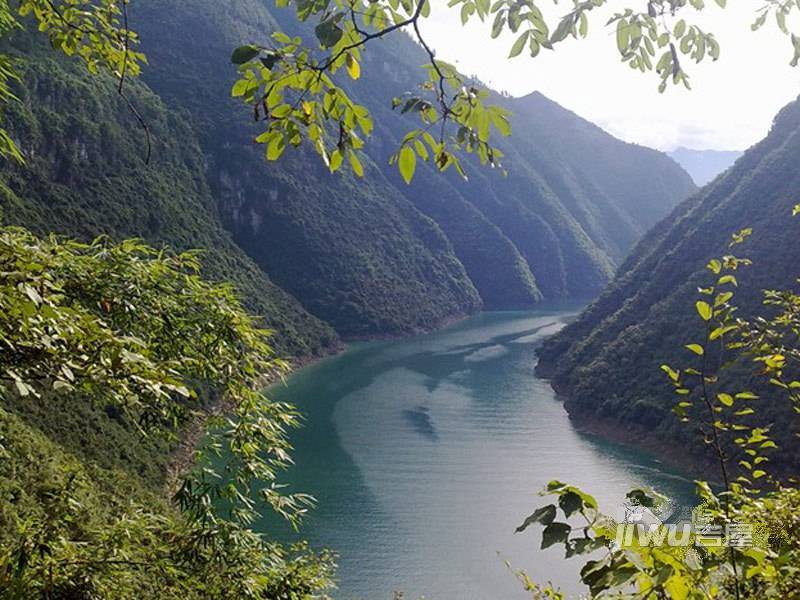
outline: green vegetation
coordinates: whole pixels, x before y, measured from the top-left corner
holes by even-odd
[[[689,177],[662,154],[616,140],[596,127],[538,95],[516,100],[493,95],[493,101],[511,111],[511,122],[519,134],[501,142],[509,177],[491,169],[472,169],[468,184],[420,161],[411,186],[385,166],[404,135],[409,116],[397,116],[386,97],[411,90],[425,53],[405,35],[389,38],[363,53],[361,77],[347,86],[350,95],[371,111],[376,125],[361,157],[368,176],[361,183],[349,171],[332,177],[311,148],[302,147],[275,163],[263,161],[262,149],[252,143],[261,128],[229,96],[237,71],[230,63],[230,49],[267,31],[282,30],[308,40],[314,29],[297,21],[291,11],[270,8],[267,2],[249,0],[231,8],[201,0],[168,9],[165,3],[153,0],[135,10],[137,28],[148,41],[151,64],[142,77],[174,111],[187,111],[209,161],[208,180],[227,226],[236,240],[273,280],[302,301],[309,310],[349,337],[430,329],[446,319],[484,307],[498,309],[531,307],[541,299],[586,298],[598,293],[636,239],[694,189]],[[392,65],[391,77],[386,77],[383,65]],[[198,32],[188,40],[183,31]]]
[[[0,36],[5,39],[16,30],[22,28],[23,19],[30,24],[34,23],[39,31],[46,33],[53,49],[65,55],[79,58],[89,72],[95,74],[99,72],[113,73],[119,82],[117,90],[121,99],[127,99],[124,89],[125,79],[139,74],[141,63],[145,61],[144,55],[136,51],[139,36],[128,27],[127,3],[114,0],[101,0],[97,2],[87,2],[40,0],[1,0],[0,5]],[[0,55],[0,109],[19,100],[11,86],[20,79],[17,65],[12,54],[4,53]],[[24,159],[14,138],[4,127],[0,127],[0,156],[22,163]],[[147,127],[133,106],[128,105],[146,132]]]
[[[9,133],[20,143],[26,165],[4,164],[2,201],[7,220],[42,233],[56,231],[86,240],[105,232],[120,240],[133,235],[178,249],[214,248],[205,261],[208,277],[235,280],[249,308],[282,334],[276,344],[291,355],[320,355],[337,345],[336,336],[321,320],[349,338],[429,330],[449,320],[480,309],[529,308],[544,299],[587,298],[598,293],[637,238],[694,188],[688,176],[661,154],[621,142],[538,95],[516,101],[492,94],[493,101],[507,109],[520,135],[501,144],[510,176],[476,168],[468,185],[455,177],[443,178],[428,163],[419,164],[411,187],[384,166],[405,132],[405,119],[394,114],[384,92],[401,95],[414,85],[416,69],[425,58],[423,51],[405,36],[392,39],[362,56],[363,72],[352,93],[380,119],[361,159],[371,176],[362,184],[350,173],[332,178],[308,147],[278,165],[264,164],[252,142],[260,124],[248,124],[228,92],[236,76],[229,50],[246,39],[279,28],[307,37],[311,32],[286,10],[271,11],[264,2],[250,0],[231,10],[200,0],[173,8],[153,0],[131,8],[131,20],[149,43],[145,80],[159,96],[134,80],[126,81],[124,98],[112,76],[91,76],[84,68],[57,59],[28,35],[17,33],[8,49],[23,80],[13,88],[21,101],[8,106]],[[396,74],[388,83],[379,71],[380,64],[396,64]],[[137,114],[146,122],[149,134],[142,132]],[[142,165],[151,144],[150,164]],[[187,40],[186,30],[199,32]]]
[[[356,336],[424,330],[479,309],[530,306],[543,299],[587,297],[600,290],[638,235],[693,188],[688,176],[664,156],[619,142],[539,96],[513,101],[488,91],[436,58],[417,28],[429,2],[296,2],[294,16],[250,0],[228,6],[206,0],[143,3],[134,16],[154,64],[143,83],[129,81],[144,63],[124,0],[0,0],[0,101],[6,109],[0,135],[0,205],[7,223],[0,236],[0,595],[17,598],[147,597],[304,599],[318,597],[332,586],[333,557],[275,545],[249,529],[265,507],[296,523],[312,501],[305,495],[284,495],[277,474],[290,463],[287,432],[300,418],[292,408],[261,396],[264,380],[286,373],[264,324],[281,329],[275,347],[296,357],[321,355],[338,345],[337,331]],[[800,104],[784,110],[772,134],[711,187],[682,205],[644,240],[615,283],[580,320],[543,349],[543,364],[570,395],[569,410],[676,433],[649,369],[682,346],[702,359],[702,367],[664,368],[682,399],[677,412],[696,423],[696,407],[709,409],[705,427],[725,485],[719,494],[700,486],[714,519],[725,524],[738,515],[791,514],[798,502],[773,476],[797,455],[791,444],[796,429],[776,402],[757,412],[741,407],[777,386],[797,405],[794,377],[798,298],[790,292],[767,292],[767,303],[778,313],[759,320],[735,320],[729,287],[743,283],[741,316],[755,315],[760,289],[787,285],[795,238],[784,222],[792,188]],[[545,546],[562,542],[571,555],[606,547],[610,554],[582,572],[592,593],[624,592],[635,583],[645,596],[784,596],[795,591],[796,538],[788,536],[755,551],[710,552],[697,558],[614,548],[592,497],[557,482],[549,486],[566,518],[578,512],[590,519],[579,538],[570,538],[573,526],[555,521],[555,504],[528,519],[545,524]],[[662,84],[689,84],[680,57],[717,59],[719,47],[711,34],[672,16],[702,0],[650,0],[644,12],[627,10],[611,18],[623,63],[658,74]],[[518,34],[511,56],[586,35],[590,13],[606,1],[579,2],[551,29],[533,0],[461,1],[462,19],[495,17],[494,36],[506,27]],[[775,233],[756,237],[748,253],[767,268],[731,278],[739,259],[707,260],[726,244],[720,232],[747,226]],[[196,460],[167,501],[169,452],[198,420],[209,426]],[[704,344],[694,341],[678,306],[695,293],[705,264],[720,278],[696,305],[707,330]],[[726,386],[707,362],[729,348],[743,351]],[[782,31],[797,2],[767,2],[755,26],[773,14]],[[365,44],[408,26],[421,46],[401,36],[367,56]],[[302,148],[281,165],[254,160],[253,137],[273,162],[291,145]],[[754,357],[766,378],[761,388],[742,385]],[[19,29],[23,24],[44,31],[56,55]],[[221,285],[202,279],[194,246],[207,250],[207,275]],[[387,113],[396,109],[422,124],[410,130]],[[229,89],[255,113],[248,127]],[[457,177],[433,178],[448,169],[473,178],[468,190]],[[513,124],[521,139],[490,141],[491,130],[508,136]],[[418,64],[426,62],[426,79],[413,91]],[[778,444],[785,449],[773,462],[763,452]],[[510,178],[476,166],[502,166]],[[54,230],[84,242],[45,236]],[[530,584],[535,594],[557,594]],[[797,64],[800,38],[792,35]]]
[[[405,183],[412,181],[418,162],[428,162],[441,172],[452,167],[466,180],[464,157],[475,156],[480,164],[499,168],[504,154],[489,137],[493,130],[507,137],[511,131],[508,111],[498,104],[486,104],[491,96],[482,86],[459,73],[455,67],[439,59],[420,30],[420,22],[431,15],[430,0],[389,0],[383,3],[364,0],[337,0],[294,3],[278,0],[278,8],[292,7],[299,22],[313,24],[313,44],[285,29],[236,48],[230,60],[239,67],[240,77],[233,87],[232,95],[250,105],[265,130],[255,140],[265,145],[267,160],[279,160],[288,145],[299,147],[304,139],[309,140],[326,167],[334,173],[348,161],[356,175],[364,175],[358,152],[376,125],[369,107],[352,95],[348,86],[333,79],[343,69],[351,80],[361,80],[364,49],[401,30],[407,30],[423,50],[423,81],[392,100],[392,108],[415,115],[421,127],[405,132],[388,162],[397,165]],[[600,17],[616,30],[616,45],[623,63],[640,72],[654,72],[660,80],[659,91],[664,92],[669,84],[690,87],[685,62],[719,59],[721,49],[713,34],[682,17],[708,9],[706,0],[650,0],[626,6],[613,5],[617,12]],[[591,17],[612,5],[607,0],[574,0],[572,9],[554,19],[544,14],[537,0],[451,0],[447,8],[459,7],[462,25],[476,17],[482,22],[493,18],[491,35],[494,39],[506,30],[516,36],[508,58],[527,52],[533,58],[570,38],[586,38]],[[800,61],[800,37],[791,32],[788,23],[800,6],[793,1],[770,0],[756,10],[752,30],[760,29],[772,15],[782,33],[789,38],[794,49],[793,67]],[[714,0],[718,8],[725,9],[728,0]]]
[[[118,239],[137,237],[178,250],[205,249],[204,266],[206,277],[234,282],[243,295],[246,306],[254,313],[265,317],[268,326],[281,332],[276,345],[289,356],[322,355],[337,345],[337,337],[331,329],[305,311],[296,300],[272,283],[231,239],[220,220],[204,174],[204,160],[194,134],[181,115],[166,108],[146,87],[134,81],[128,84],[128,95],[146,119],[152,136],[154,153],[149,165],[142,165],[145,138],[109,76],[92,76],[79,66],[58,58],[35,38],[17,35],[12,51],[24,57],[17,66],[24,82],[14,90],[21,101],[8,107],[9,131],[26,160],[24,166],[8,162],[0,168],[0,208],[7,223],[25,226],[41,235],[55,232],[87,241],[103,233]]]
[[[750,266],[751,260],[735,256],[729,248],[724,256],[710,259],[705,268],[712,274],[696,292],[695,309],[703,327],[688,332],[695,337],[681,351],[691,357],[679,366],[662,365],[678,400],[672,411],[684,422],[699,426],[698,437],[709,447],[721,488],[715,493],[707,481],[697,481],[698,496],[705,510],[701,525],[693,516],[692,525],[678,538],[661,522],[648,530],[647,524],[621,526],[599,511],[596,500],[579,489],[553,480],[541,494],[556,497],[558,501],[535,510],[517,530],[523,531],[533,524],[543,524],[542,548],[563,544],[567,558],[604,551],[586,562],[580,574],[592,597],[698,599],[717,598],[793,598],[798,591],[797,566],[800,556],[795,515],[799,504],[795,480],[780,478],[771,466],[772,458],[788,452],[772,438],[776,413],[789,421],[800,409],[800,381],[795,380],[800,354],[798,343],[800,296],[789,290],[763,292],[764,312],[749,320],[743,319],[735,303],[742,267]],[[556,589],[535,584],[522,571],[518,575],[535,598],[564,598]],[[634,489],[627,495],[631,505],[653,509],[659,501],[658,495]],[[743,243],[751,234],[750,228],[733,235],[730,249]],[[748,365],[751,375],[746,387],[740,387],[739,366]],[[742,525],[750,528],[746,538],[738,538]],[[578,526],[569,518],[578,515],[585,521]],[[625,539],[624,527],[630,528],[630,540]],[[560,511],[565,521],[555,520]],[[797,434],[796,423],[789,428]],[[733,366],[733,379],[727,376]]]
[[[287,367],[270,348],[269,337],[241,307],[230,285],[211,285],[198,276],[199,264],[194,254],[171,254],[131,241],[116,245],[103,238],[86,245],[52,237],[44,241],[21,229],[5,228],[0,233],[0,341],[4,348],[0,358],[0,444],[2,481],[0,511],[0,595],[13,598],[168,597],[305,598],[329,586],[330,556],[315,556],[300,548],[284,549],[266,542],[247,528],[264,505],[295,521],[304,511],[309,498],[283,495],[275,475],[288,464],[286,430],[297,423],[298,415],[288,406],[266,400],[259,391],[266,376],[283,374]],[[135,458],[150,452],[157,460],[164,444],[176,439],[182,427],[205,414],[203,399],[226,402],[230,416],[209,418],[210,432],[198,455],[198,465],[187,472],[174,496],[176,509],[162,499],[158,474],[137,470]],[[28,419],[30,404],[48,408],[49,419]],[[209,461],[224,452],[228,459],[215,470]],[[98,429],[92,440],[81,437],[86,426]],[[52,411],[59,406],[69,413],[63,421]],[[73,420],[81,414],[94,417],[87,423]]]
[[[552,376],[553,385],[566,396],[566,406],[574,418],[591,426],[601,423],[619,424],[635,432],[647,432],[650,445],[666,439],[674,449],[676,440],[689,451],[702,452],[702,446],[690,430],[682,427],[670,416],[672,400],[661,384],[660,364],[676,362],[681,348],[693,342],[691,322],[683,307],[691,304],[697,289],[704,286],[705,265],[712,257],[725,253],[728,232],[751,226],[754,234],[746,246],[747,254],[756,264],[737,275],[741,289],[738,302],[743,318],[762,313],[762,290],[790,288],[796,283],[797,229],[800,224],[788,219],[800,188],[796,165],[800,150],[800,103],[796,102],[781,110],[768,137],[748,151],[728,172],[676,209],[674,213],[648,233],[630,256],[609,288],[572,324],[545,343],[540,352],[540,372]],[[775,460],[785,467],[796,466],[798,454],[792,421],[776,416],[773,434],[786,450]],[[738,382],[743,388],[752,375],[751,369],[737,365]],[[765,407],[761,415],[767,420],[772,408]]]

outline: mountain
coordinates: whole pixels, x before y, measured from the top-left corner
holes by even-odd
[[[732,168],[682,204],[643,238],[604,293],[574,322],[544,344],[540,351],[539,372],[552,377],[553,386],[566,397],[566,408],[576,420],[613,429],[646,432],[649,439],[668,440],[673,448],[689,441],[693,433],[669,413],[676,400],[659,367],[663,363],[680,365],[688,362],[684,345],[696,341],[699,331],[694,307],[698,288],[708,284],[710,277],[705,265],[713,257],[726,255],[731,234],[750,226],[754,235],[735,253],[751,259],[754,265],[738,272],[739,287],[735,297],[743,317],[763,310],[761,290],[796,288],[800,253],[800,221],[790,218],[800,184],[800,100],[780,111],[767,138],[744,153]],[[767,415],[775,419],[775,434],[786,444],[790,444],[789,424],[797,417],[787,417],[776,402],[761,406]],[[746,389],[752,369],[739,369],[732,383]],[[797,452],[781,452],[781,456],[798,456]]]
[[[11,105],[6,119],[26,158],[26,165],[4,164],[0,170],[0,212],[5,223],[24,226],[40,234],[52,232],[87,240],[103,234],[116,238],[141,237],[154,244],[182,250],[199,248],[204,251],[205,274],[212,279],[230,281],[238,287],[251,311],[265,317],[268,326],[280,332],[275,342],[289,356],[323,355],[338,345],[338,337],[329,326],[307,312],[296,299],[274,284],[236,244],[222,223],[205,177],[205,161],[192,128],[181,115],[167,108],[144,84],[130,82],[129,95],[148,122],[155,144],[152,164],[144,166],[144,139],[132,114],[116,92],[115,83],[106,77],[91,77],[82,66],[56,57],[39,39],[20,37],[15,41],[24,83],[16,91],[21,101]]]
[[[543,301],[590,298],[600,292],[637,238],[695,188],[686,172],[662,153],[620,141],[538,93],[517,100],[494,94],[492,100],[512,110],[513,137],[498,142],[505,153],[509,177],[471,163],[468,183],[421,165],[411,187],[387,163],[411,123],[391,110],[391,99],[416,87],[425,55],[406,35],[396,35],[367,49],[362,79],[350,85],[353,96],[372,111],[377,126],[365,157],[366,178],[329,174],[309,148],[290,152],[278,163],[267,163],[254,139],[258,129],[245,108],[229,97],[236,72],[229,60],[231,49],[245,42],[262,40],[278,28],[310,39],[309,26],[298,23],[292,11],[275,9],[262,0],[243,0],[230,7],[206,0],[193,0],[177,5],[161,0],[141,0],[130,11],[150,60],[141,82],[128,82],[131,99],[146,119],[154,141],[153,163],[143,165],[144,139],[136,121],[109,79],[91,77],[69,61],[56,59],[37,37],[20,34],[13,44],[25,72],[21,103],[14,105],[8,119],[28,158],[27,166],[1,165],[1,204],[6,222],[28,226],[39,233],[53,231],[86,239],[104,233],[114,237],[141,236],[151,243],[206,250],[207,275],[235,281],[250,307],[280,333],[277,344],[289,355],[321,355],[338,345],[338,334],[350,338],[426,331],[476,310],[529,308]]]
[[[425,58],[420,48],[404,35],[395,35],[367,48],[361,80],[348,86],[355,100],[369,107],[378,125],[367,150],[365,181],[327,173],[308,149],[291,152],[276,164],[267,164],[252,141],[259,127],[248,120],[248,110],[228,97],[236,73],[228,59],[232,47],[265,39],[275,28],[313,40],[309,26],[298,23],[292,10],[275,9],[260,0],[243,0],[232,7],[204,0],[191,0],[177,5],[160,0],[138,2],[132,15],[151,60],[143,79],[172,109],[183,112],[198,134],[207,163],[206,173],[221,216],[236,241],[276,283],[301,300],[305,307],[347,337],[406,332],[434,327],[447,319],[483,308],[499,309],[531,307],[542,300],[592,297],[602,289],[627,251],[644,231],[695,189],[688,175],[664,154],[618,141],[593,125],[537,94],[521,99],[494,98],[514,111],[512,138],[501,142],[510,176],[473,166],[469,182],[444,176],[421,164],[412,186],[406,186],[386,162],[411,124],[391,110],[391,98],[416,87]]]
[[[728,169],[744,153],[740,151],[698,150],[683,147],[679,147],[667,154],[681,165],[692,177],[697,186],[703,186],[709,183],[721,173]]]

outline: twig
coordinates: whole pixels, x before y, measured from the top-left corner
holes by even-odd
[[[128,21],[127,0],[121,0],[124,31],[123,50],[124,54],[122,68],[120,74],[118,86],[118,93],[123,99],[145,133],[146,141],[146,148],[145,165],[149,165],[152,152],[152,147],[151,134],[147,123],[125,93],[123,88],[126,78],[129,57],[130,35]]]

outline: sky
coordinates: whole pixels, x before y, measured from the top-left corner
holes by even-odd
[[[431,17],[422,23],[422,33],[435,49],[437,57],[457,65],[462,72],[477,76],[491,87],[519,97],[537,91],[602,127],[621,139],[668,151],[680,146],[698,149],[744,150],[764,137],[780,108],[800,95],[800,68],[788,66],[793,53],[790,40],[780,32],[773,20],[756,33],[750,29],[757,8],[763,4],[758,0],[729,0],[727,9],[722,10],[713,5],[701,13],[684,8],[685,20],[714,33],[721,46],[721,58],[714,63],[707,57],[701,64],[687,63],[684,68],[691,76],[692,91],[672,86],[662,95],[657,92],[659,77],[654,73],[642,74],[621,63],[616,46],[614,30],[605,26],[610,11],[593,15],[588,39],[575,40],[570,38],[550,51],[542,51],[536,59],[524,54],[508,60],[508,53],[516,36],[507,32],[494,41],[489,37],[490,22],[482,24],[476,17],[462,28],[458,8],[448,9],[445,0],[434,0]],[[569,9],[570,1],[554,5],[550,0],[540,0],[540,7],[552,22]],[[638,6],[642,0],[611,0],[612,7]]]

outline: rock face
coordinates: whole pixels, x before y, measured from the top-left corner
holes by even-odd
[[[685,442],[694,439],[693,431],[679,424],[670,411],[676,399],[659,368],[661,364],[686,364],[684,345],[695,341],[701,334],[694,308],[698,288],[708,284],[710,277],[705,266],[709,259],[726,254],[731,234],[749,226],[754,231],[751,237],[735,254],[753,259],[753,266],[739,271],[736,300],[743,316],[761,310],[762,289],[790,289],[797,286],[800,251],[800,221],[791,217],[800,187],[800,102],[793,102],[779,113],[767,138],[747,151],[730,170],[685,202],[646,235],[620,269],[612,284],[577,320],[544,344],[540,351],[540,372],[551,376],[556,389],[566,395],[568,410],[576,417],[641,428],[663,439]],[[774,433],[788,445],[794,416],[783,414],[785,406],[778,401],[761,404],[765,420],[775,420]],[[747,387],[752,368],[732,373],[731,388]],[[780,452],[782,457],[798,456],[797,452]]]

